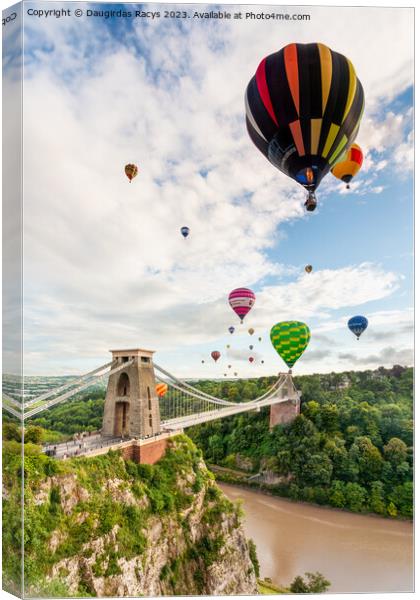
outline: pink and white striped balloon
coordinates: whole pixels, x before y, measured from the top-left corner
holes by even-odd
[[[251,309],[255,302],[255,295],[253,291],[247,288],[237,288],[230,292],[228,300],[231,307],[234,311],[239,317],[242,323],[245,317]]]

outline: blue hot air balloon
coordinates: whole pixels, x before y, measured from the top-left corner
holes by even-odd
[[[184,238],[188,237],[190,231],[189,227],[185,226],[183,226],[180,231]]]
[[[232,326],[231,325],[228,329],[228,330],[232,335],[233,333],[235,330],[236,329]]]
[[[350,318],[348,322],[348,327],[356,336],[358,340],[360,336],[363,332],[364,332],[368,325],[368,321],[366,317],[362,316],[355,316],[351,318]]]

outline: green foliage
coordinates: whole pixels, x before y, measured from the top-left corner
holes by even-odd
[[[28,428],[34,425],[49,430],[70,436],[81,431],[95,431],[101,428],[105,393],[104,389],[98,386],[86,392],[82,392],[78,394],[72,399],[65,403],[52,407],[38,416],[31,419]]]
[[[260,575],[260,565],[258,560],[256,546],[255,542],[251,539],[249,539],[248,542],[249,554],[251,562],[252,562],[255,574],[255,575],[258,579]]]
[[[290,587],[290,591],[297,594],[304,593],[323,593],[329,588],[331,584],[321,573],[317,572],[314,573],[308,572],[305,573],[305,579],[301,576],[297,576],[291,584]]]
[[[225,542],[222,535],[218,535],[217,537],[213,538],[208,535],[204,535],[199,541],[196,545],[197,551],[203,562],[206,567],[208,567],[216,561],[218,560],[220,551],[223,547]]]
[[[203,452],[205,459],[214,464],[236,469],[235,456],[239,454],[252,463],[256,472],[267,469],[285,478],[284,483],[270,488],[273,492],[293,498],[355,511],[369,511],[384,515],[408,517],[412,514],[412,487],[413,467],[412,453],[413,435],[413,369],[395,366],[391,369],[380,368],[375,371],[336,373],[295,377],[295,384],[302,392],[302,413],[290,424],[277,426],[270,432],[268,425],[268,408],[258,413],[247,413],[190,428],[188,433]],[[200,382],[199,386],[209,394],[220,395],[223,390],[226,397],[234,397],[238,401],[246,399],[251,383],[254,395],[260,395],[275,379],[261,378],[254,380],[231,382]],[[234,473],[217,472],[218,478],[225,481],[236,481]]]
[[[24,435],[25,443],[30,442],[34,444],[41,444],[43,439],[43,428],[39,426],[35,425],[29,425],[25,430]]]
[[[205,584],[203,572],[202,573],[201,569],[197,569],[194,571],[193,578],[195,583],[197,587],[197,592],[198,594],[202,594],[204,589]]]
[[[2,427],[3,436],[3,440],[8,440],[6,441],[13,440],[19,442],[21,441],[21,430],[18,424],[10,421],[8,422],[3,422]]]
[[[41,454],[39,445],[26,443],[23,465],[25,476],[25,525],[24,532],[25,554],[25,582],[28,590],[48,590],[48,597],[64,595],[65,587],[56,581],[47,586],[42,583],[58,561],[75,556],[92,557],[93,542],[100,537],[106,545],[91,567],[96,577],[110,577],[121,572],[119,560],[144,556],[148,546],[148,531],[157,514],[163,525],[176,536],[176,530],[171,523],[178,523],[184,529],[187,549],[164,568],[161,575],[168,587],[176,593],[182,591],[183,574],[187,568],[192,571],[198,594],[205,590],[205,568],[217,560],[225,543],[223,536],[218,535],[220,519],[225,515],[231,515],[231,524],[235,526],[238,510],[214,485],[214,478],[207,470],[202,460],[202,455],[189,438],[182,435],[171,439],[165,456],[155,465],[138,465],[131,461],[125,461],[118,451],[95,457],[81,457],[64,461],[59,461]],[[15,508],[20,504],[21,495],[22,449],[20,442],[13,439],[4,442],[3,466],[5,487],[7,492],[3,510],[4,582],[18,582],[21,571],[21,512]],[[205,519],[217,526],[207,527],[205,537],[193,545],[189,535],[189,521],[181,511],[190,506],[195,497],[195,490],[203,490]],[[78,595],[91,596],[93,591],[88,580],[81,583]],[[69,500],[78,498],[76,504],[69,509]],[[68,572],[60,574],[64,582]],[[50,543],[54,537],[54,551]]]

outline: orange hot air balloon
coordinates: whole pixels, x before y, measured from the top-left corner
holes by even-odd
[[[125,167],[125,173],[131,184],[132,179],[137,176],[138,172],[138,167],[134,164],[127,164]]]
[[[331,173],[337,178],[347,184],[345,188],[350,189],[350,182],[359,171],[363,162],[363,153],[360,147],[355,143],[350,146],[350,147],[340,162],[337,162],[331,170]]]
[[[158,397],[162,397],[167,393],[168,389],[168,385],[164,383],[158,383],[156,386],[156,395],[157,393]]]

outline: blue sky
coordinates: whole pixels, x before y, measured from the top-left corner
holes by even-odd
[[[271,374],[285,368],[269,344],[269,328],[279,320],[298,319],[307,322],[313,334],[309,348],[296,367],[297,374],[412,363],[413,144],[412,139],[413,29],[411,9],[329,8],[307,7],[290,11],[311,13],[311,22],[224,22],[86,18],[40,19],[25,17],[25,216],[25,339],[27,373],[52,374],[83,372],[105,361],[110,347],[136,346],[157,349],[156,362],[179,376],[223,376],[228,364],[242,376]],[[349,191],[329,174],[318,189],[319,210],[309,215],[303,210],[304,190],[270,165],[250,142],[244,124],[243,93],[261,58],[292,41],[320,41],[351,58],[365,90],[366,106],[358,140],[365,153],[365,165]],[[237,286],[253,287],[258,299],[242,330],[227,303],[228,291]],[[367,315],[371,325],[358,343],[345,326],[349,316],[360,313]],[[71,8],[103,10],[133,9],[132,5],[66,4]],[[122,173],[126,162],[137,162],[140,174],[130,185]],[[219,349],[223,356],[215,366],[208,357],[212,349]],[[190,225],[191,236],[185,241],[178,232],[181,225]],[[36,8],[63,7],[63,3],[35,3]],[[314,264],[310,277],[302,271],[306,263]],[[253,340],[255,364],[247,363]],[[238,327],[233,337],[226,332],[231,323]],[[256,330],[252,340],[246,331],[250,325]],[[147,9],[165,11],[163,4]]]

